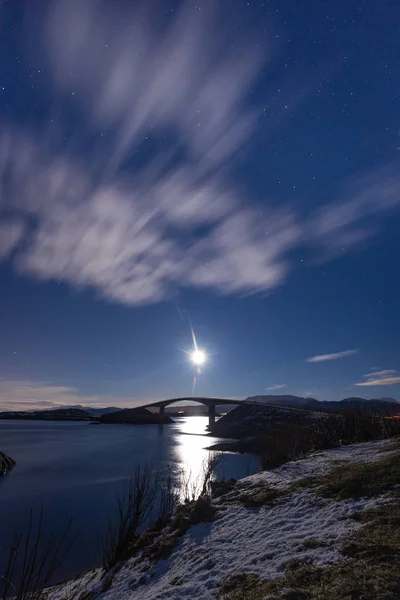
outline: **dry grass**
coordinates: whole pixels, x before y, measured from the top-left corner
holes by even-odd
[[[264,584],[258,576],[252,574],[240,573],[227,578],[221,585],[216,596],[217,600],[263,600],[265,595]]]
[[[359,513],[360,528],[352,532],[343,542],[340,550],[345,560],[327,567],[321,567],[311,564],[302,564],[296,561],[287,566],[283,576],[275,580],[262,581],[258,576],[243,573],[230,577],[221,585],[217,596],[218,600],[398,600],[400,596],[400,494],[394,493],[392,500],[376,509]],[[334,498],[343,498],[378,495],[393,488],[394,484],[400,482],[400,452],[374,463],[357,465],[346,465],[336,469],[314,484],[318,492]],[[306,540],[313,548],[317,547],[318,540]]]
[[[345,464],[334,469],[322,477],[308,477],[294,483],[291,489],[294,491],[304,488],[312,488],[320,495],[337,499],[341,499],[367,497],[371,497],[395,490],[397,485],[400,484],[400,452],[395,452],[377,461],[369,463],[351,463]]]
[[[318,493],[326,497],[333,497],[340,499],[376,496],[386,492],[392,491],[396,485],[400,483],[400,451],[376,462],[356,464],[352,463],[335,469],[323,477],[318,488]]]

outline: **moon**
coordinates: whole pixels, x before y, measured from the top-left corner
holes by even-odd
[[[206,355],[204,351],[200,349],[195,349],[191,354],[191,360],[194,365],[199,366],[203,364],[206,360]]]

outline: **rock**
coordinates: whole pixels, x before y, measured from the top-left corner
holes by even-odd
[[[0,476],[5,474],[8,471],[13,468],[16,464],[16,462],[11,458],[6,455],[0,451]]]

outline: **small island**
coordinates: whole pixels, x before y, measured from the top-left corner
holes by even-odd
[[[139,425],[156,424],[164,424],[173,423],[173,421],[169,416],[164,414],[154,413],[144,408],[140,407],[139,408],[107,410],[104,414],[100,414],[100,409],[97,409],[97,414],[92,414],[87,410],[75,408],[56,409],[35,411],[9,411],[0,413],[0,419],[7,420],[31,420],[54,421],[87,421],[93,424],[135,424]]]
[[[92,421],[93,417],[85,410],[74,408],[66,408],[64,409],[58,409],[34,411],[9,411],[0,413],[0,419],[7,420],[35,420],[58,421]]]

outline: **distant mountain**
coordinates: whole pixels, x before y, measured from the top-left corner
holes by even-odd
[[[246,401],[259,403],[278,404],[296,406],[304,406],[314,404],[319,404],[319,401],[314,398],[306,397],[307,398],[290,395],[261,395],[259,396],[252,396],[247,398]]]
[[[116,412],[123,409],[116,407],[97,407],[99,408],[94,407],[78,405],[68,405],[63,407],[63,408],[68,409],[73,409],[82,410],[93,416],[100,416],[104,414],[106,414],[110,412]]]
[[[285,406],[302,407],[312,409],[332,412],[336,412],[348,409],[353,409],[386,414],[400,414],[400,403],[393,398],[371,399],[372,400],[356,397],[351,397],[338,401],[320,401],[313,398],[308,398],[286,395],[267,395],[263,396],[255,396],[247,398],[247,401],[262,404],[269,404]]]
[[[59,409],[36,411],[9,411],[0,413],[0,419],[11,420],[35,420],[58,421],[92,421],[93,417],[85,410],[73,408],[62,408],[64,409]]]
[[[348,402],[356,402],[360,403],[365,402],[369,403],[374,402],[384,402],[394,404],[400,404],[396,399],[392,398],[388,398],[370,399],[366,399],[359,397],[350,397],[339,401],[343,403]]]
[[[77,407],[89,413],[90,415],[95,416],[101,416],[105,414],[121,411],[122,409],[118,407],[103,407],[97,408],[89,407],[85,407],[81,406],[83,407]]]

